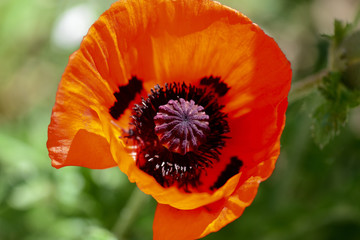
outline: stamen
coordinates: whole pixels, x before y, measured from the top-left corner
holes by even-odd
[[[209,116],[205,114],[203,107],[195,104],[194,100],[187,101],[182,98],[178,100],[170,100],[167,104],[160,106],[157,114],[154,118],[155,126],[155,132],[160,140],[161,144],[170,150],[184,155],[188,152],[197,150],[200,145],[206,141],[206,133],[210,132],[209,125]]]
[[[197,87],[183,83],[169,83],[163,87],[156,85],[149,95],[147,99],[142,99],[139,103],[134,105],[131,126],[131,135],[129,131],[127,138],[136,142],[136,163],[139,168],[150,175],[154,177],[156,181],[164,187],[176,186],[186,192],[191,192],[201,185],[200,177],[220,159],[221,150],[225,145],[226,139],[229,139],[226,135],[230,130],[227,121],[227,115],[221,111],[224,106],[219,104],[217,100],[217,96],[212,89]]]

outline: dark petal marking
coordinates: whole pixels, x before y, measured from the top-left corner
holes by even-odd
[[[143,85],[142,80],[138,79],[135,75],[129,81],[127,85],[121,86],[119,86],[119,91],[114,93],[116,100],[114,104],[109,110],[109,112],[114,119],[119,119],[120,117],[129,106],[130,102],[134,100],[136,96],[137,93],[140,93],[143,88]]]
[[[218,189],[224,185],[230,178],[239,173],[240,169],[243,165],[243,162],[235,156],[233,156],[232,158],[231,156],[230,162],[226,167],[224,171],[223,170],[217,180],[211,188],[210,188],[211,190]]]
[[[220,77],[215,77],[211,76],[209,77],[205,77],[200,80],[200,85],[208,86],[212,87],[215,92],[221,97],[223,97],[227,93],[230,88],[231,87],[228,87],[226,83],[222,82]]]

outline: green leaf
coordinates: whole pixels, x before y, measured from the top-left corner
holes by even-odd
[[[318,107],[315,111],[313,116],[314,120],[313,125],[313,136],[316,143],[322,148],[329,143],[330,140],[336,136],[340,132],[340,128],[344,125],[347,119],[347,114],[348,110],[339,106],[333,106],[327,102]]]
[[[338,20],[335,20],[334,25],[334,34],[332,37],[332,38],[334,41],[335,46],[338,47],[342,42],[351,30],[352,28],[352,24],[346,23],[345,25],[342,21]]]
[[[347,86],[351,89],[355,89],[360,90],[360,31],[356,31],[351,34],[347,37],[344,40],[338,50],[342,52],[346,62],[346,66],[344,69],[344,79],[343,79],[346,86]]]
[[[347,122],[349,109],[360,104],[360,91],[349,89],[342,82],[343,74],[339,72],[331,72],[323,78],[323,84],[318,88],[324,99],[324,102],[314,111],[313,118],[313,136],[316,143],[322,148],[335,136],[340,133],[341,128]]]

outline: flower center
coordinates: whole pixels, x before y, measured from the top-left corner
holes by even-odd
[[[220,94],[208,87],[201,85],[197,87],[183,83],[169,83],[163,87],[156,85],[149,95],[147,99],[142,99],[140,103],[134,105],[132,119],[129,133],[126,137],[133,140],[136,145],[132,153],[135,158],[137,166],[143,171],[154,177],[157,182],[164,187],[176,186],[186,192],[195,191],[202,184],[201,179],[202,174],[206,175],[207,169],[212,168],[220,159],[221,150],[225,145],[227,134],[230,131],[227,120],[227,116],[222,110],[224,106],[218,103],[218,97]],[[219,186],[223,183],[219,180],[215,187]]]
[[[187,101],[182,98],[178,100],[170,100],[167,104],[159,106],[159,110],[154,118],[155,126],[155,132],[159,138],[162,145],[172,151],[183,155],[188,152],[197,150],[200,145],[206,141],[206,134],[210,131],[209,126],[209,116],[204,111],[203,107],[195,104],[194,100]]]

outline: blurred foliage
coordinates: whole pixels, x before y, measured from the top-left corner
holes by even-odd
[[[29,240],[42,239],[74,239],[107,240],[116,239],[112,231],[135,186],[129,183],[126,176],[116,168],[105,170],[91,170],[73,167],[57,170],[51,167],[46,148],[47,130],[58,84],[71,52],[78,48],[79,42],[60,46],[54,39],[61,22],[69,11],[80,5],[83,12],[98,16],[114,1],[108,0],[59,1],[55,0],[1,0],[0,6],[0,239],[10,240],[21,239]],[[311,116],[316,110],[319,118],[323,119],[324,111],[315,109],[327,98],[335,100],[346,95],[356,87],[345,82],[335,73],[326,77],[321,91],[314,91],[307,97],[290,104],[287,114],[287,123],[282,139],[282,151],[272,178],[261,184],[255,202],[245,210],[243,216],[220,231],[209,235],[204,239],[315,239],[319,240],[358,239],[360,235],[360,128],[360,112],[359,107],[345,113],[348,123],[339,134],[321,150],[311,138],[313,122]],[[335,18],[345,17],[350,22],[359,4],[356,0],[339,1],[335,0],[271,0],[267,1],[224,0],[220,2],[239,10],[248,16],[276,40],[290,60],[294,71],[294,81],[315,73],[327,66],[329,44],[320,34],[332,34],[332,24]],[[152,239],[152,224],[156,203],[151,199],[141,210],[137,219],[127,234],[128,239]],[[359,36],[354,29],[352,37],[346,34],[337,46],[348,49],[347,54],[352,54],[357,48],[345,46],[356,46]],[[354,76],[359,67],[346,68],[345,74]],[[332,136],[332,130],[326,130],[321,133],[326,137]],[[348,55],[351,64],[360,64]],[[322,108],[333,110],[333,104]],[[335,109],[344,110],[344,106],[340,105]],[[83,15],[78,14],[79,22]]]
[[[314,120],[313,133],[315,142],[322,148],[333,138],[340,133],[340,128],[345,125],[348,119],[349,110],[354,107],[357,107],[360,103],[360,91],[356,89],[349,89],[342,83],[343,75],[339,72],[331,72],[322,79],[322,83],[318,88],[324,99],[320,105],[315,111],[313,115]]]
[[[322,148],[333,138],[340,133],[341,127],[345,125],[347,122],[350,109],[359,106],[360,102],[360,31],[353,30],[356,26],[356,21],[352,24],[347,23],[345,24],[338,20],[334,21],[334,34],[328,37],[330,41],[328,66],[327,69],[328,73],[321,79],[319,90],[323,98],[322,102],[314,112],[313,117],[314,121],[313,128],[313,134],[315,142]]]

